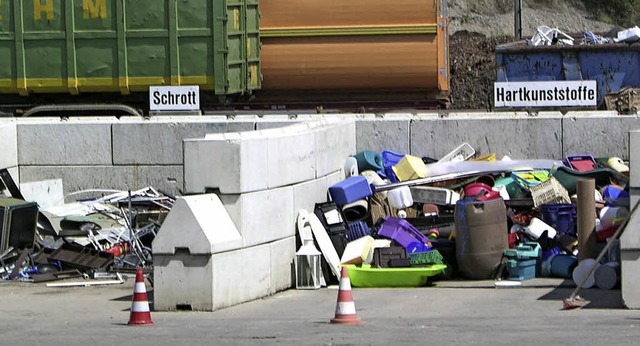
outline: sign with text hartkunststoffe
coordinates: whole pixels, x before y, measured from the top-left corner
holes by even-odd
[[[498,82],[494,83],[494,101],[495,107],[571,107],[586,107],[597,106],[597,86],[596,81],[545,81],[541,82]]]
[[[149,95],[150,111],[181,111],[200,110],[200,99],[199,86],[151,86],[149,90]]]

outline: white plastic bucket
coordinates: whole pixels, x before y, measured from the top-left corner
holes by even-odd
[[[526,234],[530,236],[535,239],[539,238],[546,229],[547,235],[550,239],[555,237],[557,232],[553,227],[547,224],[534,216],[531,220],[530,224],[524,228]]]

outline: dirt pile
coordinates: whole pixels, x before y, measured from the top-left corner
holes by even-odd
[[[448,4],[450,43],[450,86],[451,108],[459,110],[467,109],[490,110],[493,104],[493,84],[496,79],[496,65],[495,46],[516,40],[514,27],[513,0],[449,0]],[[524,0],[522,13],[523,39],[531,38],[537,27],[544,25],[557,28],[566,33],[575,34],[584,31],[603,33],[612,30],[616,26],[595,21],[578,2],[558,1]]]
[[[487,37],[481,33],[465,31],[459,31],[450,36],[450,52],[451,90],[450,95],[452,108],[458,110],[467,109],[490,110],[493,104],[493,84],[496,79],[496,64],[495,47],[500,44],[515,41],[514,37],[505,36],[501,37]]]

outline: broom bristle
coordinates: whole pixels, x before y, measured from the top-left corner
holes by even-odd
[[[581,308],[589,302],[579,296],[575,296],[577,297],[565,299],[563,302],[563,310],[568,310],[572,309]]]

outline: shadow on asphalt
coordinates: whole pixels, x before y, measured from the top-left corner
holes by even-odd
[[[133,294],[129,295],[127,295],[111,299],[110,301],[128,302],[132,302],[133,298]],[[147,295],[149,306],[151,311],[153,311],[153,304],[154,298],[153,291],[147,291]],[[130,311],[130,308],[126,308],[128,309],[124,309],[121,311]]]
[[[621,290],[617,289],[607,290],[594,287],[595,288],[581,289],[577,295],[589,302],[583,306],[582,309],[627,309],[624,304],[622,298]],[[564,300],[569,298],[576,287],[572,280],[565,280],[563,283],[538,299],[539,300],[554,300],[558,301],[558,308],[562,310]]]

